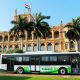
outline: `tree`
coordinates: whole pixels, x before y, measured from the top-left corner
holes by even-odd
[[[25,27],[28,32],[29,28],[28,25],[29,27],[28,22],[26,17],[21,17],[23,16],[19,15],[17,21],[14,21],[14,20],[10,22],[15,25],[14,26],[14,27],[10,29],[9,33],[10,33],[11,36],[12,34],[18,38],[20,38],[21,42],[21,50],[23,50],[23,38],[25,34]],[[26,28],[26,26],[27,26],[27,27]]]
[[[73,21],[68,23],[64,26],[68,28],[68,30],[66,34],[66,37],[70,40],[76,41],[76,51],[78,51],[78,42],[80,38],[80,17],[79,17],[75,19],[73,19],[71,20]]]
[[[37,13],[34,15],[33,16],[34,21],[30,23],[30,25],[32,29],[29,30],[33,30],[29,33],[33,32],[34,36],[37,37],[37,49],[40,50],[39,47],[39,38],[45,38],[49,36],[51,32],[50,31],[51,28],[50,28],[49,24],[45,21],[43,20],[46,19],[50,19],[50,16],[45,16],[41,14],[43,13]]]

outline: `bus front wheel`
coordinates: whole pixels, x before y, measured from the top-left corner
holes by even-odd
[[[59,74],[64,75],[67,73],[66,69],[64,68],[60,68],[59,70]]]
[[[22,67],[18,67],[16,71],[18,75],[19,74],[22,74],[24,71]]]

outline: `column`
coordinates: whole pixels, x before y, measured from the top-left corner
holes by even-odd
[[[52,29],[52,39],[54,39],[54,33]]]
[[[52,50],[54,53],[54,42],[52,42]]]
[[[47,51],[47,43],[45,43],[45,51]]]

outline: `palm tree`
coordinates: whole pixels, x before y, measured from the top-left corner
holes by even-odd
[[[34,21],[30,23],[32,25],[30,25],[32,29],[32,31],[30,33],[33,31],[34,36],[37,37],[37,49],[40,50],[39,47],[39,38],[45,38],[49,36],[51,32],[50,33],[50,28],[49,24],[45,21],[43,20],[46,19],[50,19],[50,16],[45,16],[41,14],[43,13],[37,13],[34,15],[33,16]],[[30,28],[30,30],[31,30],[31,29]]]
[[[10,32],[10,36],[12,34],[18,38],[20,38],[21,42],[21,50],[23,50],[23,38],[25,34],[24,35],[25,31],[25,28],[28,24],[27,18],[25,17],[21,17],[21,15],[18,15],[18,17],[17,21],[14,21],[14,20],[10,22],[15,25],[14,26],[14,27],[10,29],[9,34]],[[29,28],[29,27],[27,27],[26,29],[28,32]]]
[[[72,22],[67,23],[65,26],[66,27],[68,27],[68,30],[66,34],[66,37],[70,40],[76,41],[76,51],[78,51],[78,42],[80,38],[80,17],[76,18],[78,19],[72,19]]]

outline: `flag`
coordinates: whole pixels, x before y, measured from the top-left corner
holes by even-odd
[[[28,4],[24,4],[25,8],[28,8],[29,10],[30,6],[29,4]]]

